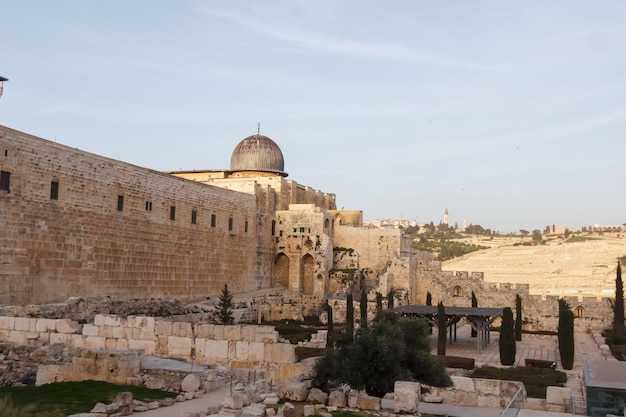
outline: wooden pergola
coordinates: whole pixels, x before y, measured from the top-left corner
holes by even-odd
[[[456,341],[456,337],[457,323],[464,317],[467,319],[471,326],[477,333],[477,352],[480,353],[481,349],[490,343],[489,328],[495,319],[501,316],[503,309],[499,308],[461,307],[454,307],[445,307],[446,322],[446,326],[449,330],[449,341]],[[421,318],[425,319],[437,327],[438,310],[438,306],[428,306],[408,305],[394,308],[394,311],[403,316]]]

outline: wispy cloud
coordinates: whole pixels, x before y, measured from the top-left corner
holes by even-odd
[[[261,18],[245,15],[231,11],[202,8],[202,12],[209,16],[221,19],[246,28],[261,35],[302,48],[329,53],[360,57],[370,59],[399,61],[445,68],[475,71],[496,71],[501,69],[496,67],[443,56],[428,54],[400,44],[380,42],[366,42],[332,36],[312,31],[306,32],[300,29],[274,21],[268,21],[267,17]]]

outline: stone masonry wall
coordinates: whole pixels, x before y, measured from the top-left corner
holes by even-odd
[[[529,284],[517,284],[486,282],[482,273],[469,273],[465,271],[441,271],[439,262],[424,263],[418,267],[416,304],[424,306],[427,292],[431,293],[433,306],[442,300],[446,306],[471,306],[471,292],[475,293],[479,307],[501,308],[510,307],[515,311],[515,297],[518,293],[522,299],[522,312],[523,326],[525,330],[533,330],[556,331],[558,323],[558,296],[551,296],[529,295]],[[597,297],[569,296],[564,298],[571,307],[575,317],[574,323],[576,331],[587,332],[594,330],[602,330],[610,326],[613,315],[607,298]]]
[[[187,322],[174,322],[142,316],[119,317],[107,315],[96,315],[93,324],[82,324],[66,319],[46,319],[0,316],[0,341],[24,345],[42,346],[47,345],[63,345],[67,350],[86,349],[126,351],[131,350],[143,350],[146,356],[155,356],[188,360],[195,360],[201,364],[230,366],[236,363],[238,367],[276,372],[284,364],[296,364],[295,345],[279,342],[279,337],[273,326],[195,324]]]
[[[254,195],[231,191],[175,177],[67,147],[0,126],[0,170],[10,174],[10,191],[0,191],[0,304],[42,303],[65,300],[71,296],[93,296],[105,294],[125,298],[169,297],[183,299],[217,294],[226,282],[234,293],[269,286],[269,276],[259,275],[271,269],[272,262],[270,232],[262,233],[257,229],[271,225],[260,225]],[[58,184],[58,195],[52,199],[52,183]],[[211,216],[215,216],[215,225],[211,225]],[[196,223],[192,224],[193,211]]]

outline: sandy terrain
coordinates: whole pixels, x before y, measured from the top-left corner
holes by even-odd
[[[479,251],[443,263],[442,270],[455,271],[484,272],[485,281],[498,282],[529,283],[531,294],[549,294],[610,296],[615,290],[615,274],[618,257],[626,256],[626,238],[594,236],[594,240],[572,243],[563,243],[563,241],[554,241],[545,245],[529,246],[512,246],[515,241],[519,243],[521,238],[497,238],[492,240],[478,239],[465,239],[464,242],[493,246],[489,249]]]

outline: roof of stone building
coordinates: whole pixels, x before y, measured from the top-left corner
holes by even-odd
[[[288,176],[284,169],[284,160],[282,152],[276,143],[268,137],[258,133],[242,140],[235,148],[231,156],[230,171],[255,171],[274,172],[283,176]]]

